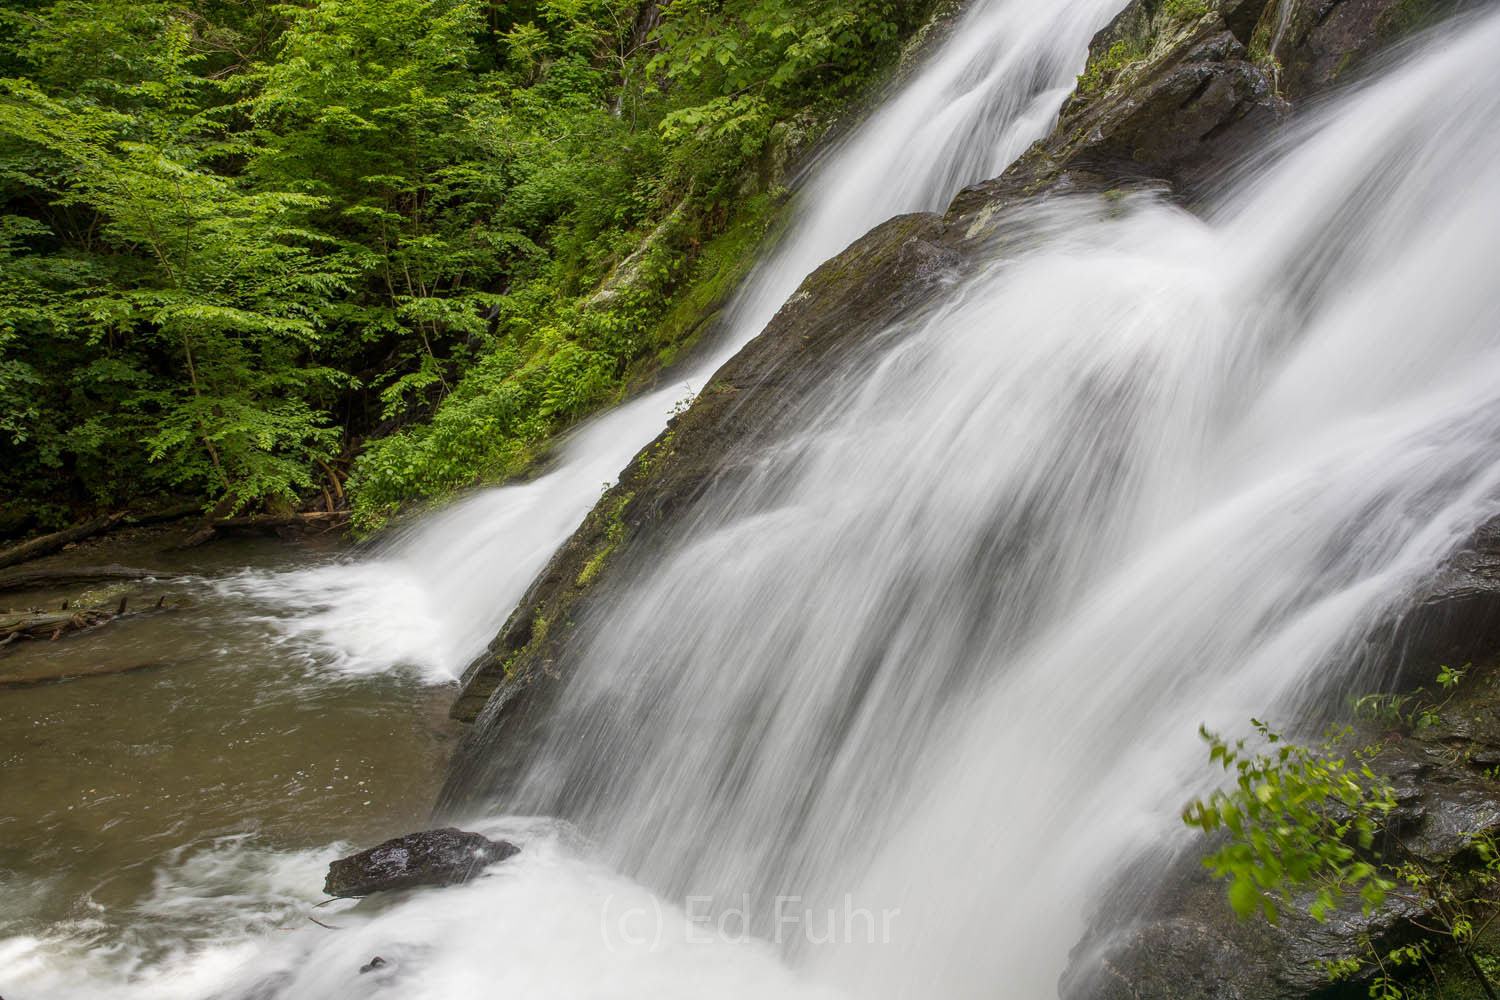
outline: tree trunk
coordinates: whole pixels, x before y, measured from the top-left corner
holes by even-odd
[[[61,583],[91,582],[109,580],[138,580],[156,577],[165,578],[176,574],[114,565],[103,566],[25,571],[0,575],[0,592],[33,589]]]

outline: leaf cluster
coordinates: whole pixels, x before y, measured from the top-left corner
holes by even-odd
[[[1226,830],[1230,839],[1203,861],[1217,877],[1229,879],[1229,903],[1241,917],[1258,913],[1275,923],[1279,908],[1292,902],[1294,889],[1312,887],[1314,894],[1308,911],[1316,920],[1324,921],[1342,896],[1355,894],[1369,913],[1395,885],[1367,856],[1384,819],[1396,804],[1392,788],[1375,774],[1361,751],[1347,756],[1333,752],[1341,733],[1331,733],[1322,747],[1314,749],[1290,743],[1263,722],[1251,720],[1268,751],[1249,752],[1243,739],[1232,744],[1202,728],[1200,734],[1210,747],[1210,758],[1234,776],[1234,785],[1190,804],[1183,813],[1183,822],[1208,834]]]

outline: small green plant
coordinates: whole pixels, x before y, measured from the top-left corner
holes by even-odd
[[[1133,39],[1122,39],[1110,47],[1102,57],[1090,61],[1084,73],[1077,78],[1077,93],[1081,96],[1088,96],[1108,86],[1121,69],[1143,58],[1150,51],[1144,43]]]
[[[1235,785],[1189,805],[1182,816],[1185,823],[1210,835],[1227,829],[1231,840],[1203,860],[1217,877],[1230,879],[1229,903],[1242,918],[1258,912],[1274,924],[1295,890],[1310,886],[1316,891],[1308,913],[1322,922],[1344,895],[1358,894],[1367,912],[1378,906],[1395,883],[1365,857],[1384,819],[1396,804],[1393,790],[1373,772],[1364,753],[1356,750],[1351,761],[1333,751],[1345,734],[1335,730],[1318,749],[1289,743],[1262,721],[1251,721],[1269,749],[1267,753],[1248,753],[1244,739],[1231,744],[1203,728],[1200,733],[1210,746],[1210,758],[1235,776]]]
[[[1403,969],[1427,962],[1435,940],[1451,943],[1489,999],[1496,1000],[1494,988],[1474,951],[1479,936],[1500,913],[1500,849],[1491,835],[1469,835],[1466,852],[1478,862],[1436,861],[1409,850],[1389,821],[1397,801],[1392,787],[1369,763],[1378,747],[1347,747],[1351,729],[1335,729],[1316,748],[1296,745],[1261,721],[1251,720],[1265,750],[1248,751],[1245,739],[1231,743],[1201,727],[1199,732],[1210,747],[1210,759],[1234,777],[1232,785],[1187,805],[1182,821],[1207,835],[1225,838],[1203,861],[1215,876],[1229,881],[1228,902],[1242,919],[1258,915],[1275,924],[1284,906],[1304,906],[1311,918],[1324,923],[1345,897],[1358,897],[1366,916],[1392,896],[1414,903],[1417,914],[1406,921],[1427,939],[1379,948],[1367,934],[1360,940],[1365,954],[1325,964],[1330,980],[1349,979],[1373,967],[1369,995],[1377,1000],[1402,1000],[1410,995],[1400,979]],[[1376,710],[1416,729],[1432,725],[1470,668],[1441,668],[1436,683],[1447,696],[1437,704],[1423,693],[1359,699],[1355,707],[1366,713]]]
[[[1201,17],[1213,11],[1215,6],[1207,0],[1166,0],[1162,8],[1163,12],[1174,19],[1181,20]]]
[[[1467,664],[1459,668],[1441,666],[1436,679],[1442,697],[1439,701],[1425,686],[1407,694],[1379,693],[1365,695],[1353,701],[1353,709],[1357,717],[1406,732],[1418,732],[1429,728],[1437,722],[1440,712],[1448,705],[1471,666]]]

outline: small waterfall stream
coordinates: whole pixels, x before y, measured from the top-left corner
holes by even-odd
[[[162,864],[131,939],[104,943],[75,928],[0,941],[0,987],[11,1000],[62,996],[306,1000],[340,997],[1050,997],[1099,888],[1125,857],[1179,845],[1178,808],[1208,778],[1197,724],[1239,731],[1252,713],[1284,718],[1326,680],[1327,666],[1477,525],[1500,510],[1500,187],[1499,14],[1450,24],[1373,82],[1314,113],[1196,217],[1152,194],[1049,199],[999,221],[987,264],[867,347],[804,412],[789,414],[753,476],[713,487],[697,518],[603,615],[522,780],[472,825],[527,847],[489,877],[464,887],[326,912],[338,930],[277,930],[297,898],[311,898],[329,854],[224,850]],[[315,609],[277,626],[352,674],[414,664],[435,680],[454,676],[498,626],[552,548],[685,392],[672,387],[585,427],[550,477],[475,497],[419,527],[373,562],[231,577],[225,592]],[[934,61],[827,161],[802,193],[806,214],[741,296],[724,353],[745,343],[811,267],[888,214],[941,204],[960,183],[993,174],[1047,126],[1092,33],[1119,3],[997,0],[976,5]]]
[[[555,470],[533,482],[483,492],[421,522],[387,543],[378,557],[296,573],[250,574],[231,582],[231,590],[282,609],[285,631],[343,669],[358,673],[413,666],[437,682],[456,678],[499,629],[532,580],[633,455],[660,432],[676,407],[759,332],[810,272],[880,222],[907,211],[940,211],[963,186],[998,175],[1029,144],[1046,134],[1084,61],[1088,40],[1118,10],[1121,0],[976,0],[942,45],[888,102],[826,154],[800,187],[788,231],[749,277],[728,307],[721,337],[691,370],[679,372],[669,384],[605,414],[581,429],[564,448]]]

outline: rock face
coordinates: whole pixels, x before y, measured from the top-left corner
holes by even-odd
[[[437,807],[455,814],[505,783],[508,763],[524,757],[528,732],[568,669],[569,641],[579,624],[626,582],[621,566],[641,558],[687,516],[709,482],[739,475],[773,436],[779,420],[816,395],[843,356],[887,328],[960,270],[962,259],[951,244],[953,229],[937,216],[911,215],[889,220],[814,273],[772,321],[765,333],[717,372],[693,406],[672,420],[668,430],[639,454],[533,584],[487,654],[468,671],[453,717],[475,723],[456,753]]]
[[[770,437],[778,419],[815,394],[839,359],[900,321],[935,285],[995,254],[1010,210],[1021,203],[1059,193],[1164,187],[1191,203],[1242,150],[1264,144],[1301,100],[1355,75],[1361,65],[1384,45],[1454,7],[1452,0],[1134,0],[1093,40],[1089,63],[1055,128],[1000,177],[960,192],[945,216],[913,215],[890,220],[816,271],[756,340],[720,370],[694,405],[640,453],[536,580],[486,654],[468,668],[452,716],[476,724],[456,755],[438,809],[455,809],[488,793],[497,753],[524,754],[525,730],[542,712],[552,681],[568,672],[568,640],[590,609],[604,605],[625,574],[621,570],[687,516],[711,476],[732,477]],[[1343,45],[1337,61],[1326,55]]]
[[[1059,986],[1062,1000],[1272,1000],[1333,995],[1323,963],[1354,958],[1369,963],[1362,936],[1387,949],[1424,935],[1413,921],[1431,926],[1430,903],[1393,894],[1368,917],[1351,900],[1321,925],[1294,907],[1288,907],[1275,928],[1261,920],[1239,920],[1228,906],[1224,884],[1213,881],[1194,854],[1154,868],[1149,861],[1124,873],[1105,895],[1110,901],[1094,916]],[[1394,784],[1399,805],[1392,815],[1393,831],[1410,854],[1383,856],[1386,862],[1415,859],[1430,871],[1449,866],[1461,872],[1468,861],[1470,835],[1500,835],[1500,782],[1492,776],[1500,759],[1500,672],[1491,665],[1480,676],[1471,676],[1459,695],[1440,712],[1438,722],[1418,733],[1364,732],[1360,739],[1382,741],[1372,766]],[[1358,974],[1345,990],[1351,996],[1366,995]],[[1366,979],[1376,971],[1367,964],[1361,973]]]
[[[324,893],[336,897],[363,897],[377,892],[427,886],[446,886],[464,883],[474,878],[487,866],[519,853],[519,848],[507,842],[492,841],[481,835],[452,828],[444,828],[395,838],[376,847],[331,863],[324,887]]]
[[[1431,681],[1431,664],[1457,665],[1485,661],[1500,651],[1500,520],[1485,525],[1417,592],[1396,617],[1368,638],[1377,664],[1388,674],[1406,664],[1397,679],[1397,686],[1410,687]]]

